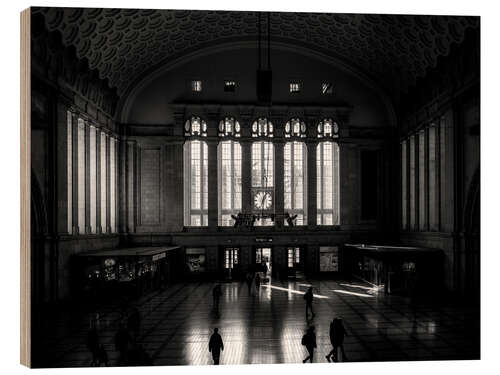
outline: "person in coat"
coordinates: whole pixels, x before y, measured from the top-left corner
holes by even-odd
[[[309,359],[311,364],[313,361],[314,349],[317,347],[316,342],[315,326],[310,326],[307,331],[307,333],[303,336],[302,343],[305,346],[307,350],[309,355],[303,360],[303,363],[306,363]]]
[[[341,348],[342,358],[342,362],[347,360],[345,353],[343,344],[344,338],[347,334],[343,324],[342,319],[336,318],[331,321],[330,327],[330,341],[332,345],[332,350],[327,354],[326,359],[330,362],[332,358],[334,362],[338,362],[338,349]]]
[[[218,328],[214,328],[214,332],[211,337],[209,343],[209,352],[211,352],[214,363],[214,365],[219,365],[220,356],[220,352],[224,350],[224,347],[222,339],[219,333],[218,332]]]
[[[314,295],[313,294],[313,288],[311,287],[309,287],[303,298],[305,299],[306,303],[306,320],[308,317],[308,311],[310,310],[313,318],[315,316],[312,305]]]

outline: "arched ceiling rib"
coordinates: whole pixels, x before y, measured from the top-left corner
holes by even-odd
[[[102,79],[107,78],[111,87],[116,87],[120,96],[125,92],[146,73],[156,66],[167,63],[185,52],[238,40],[256,40],[258,33],[258,12],[175,10],[70,8],[34,8],[33,13],[43,14],[47,28],[52,31],[57,30],[61,33],[64,45],[73,45],[76,49],[78,57],[87,59],[91,69],[97,69]],[[271,12],[271,38],[292,44],[307,45],[312,49],[340,58],[370,76],[386,90],[393,93],[404,91],[420,77],[425,75],[426,69],[435,65],[439,56],[447,55],[452,43],[459,43],[463,40],[466,29],[479,27],[478,17],[451,16],[374,15]],[[267,30],[266,17],[262,17],[263,30]]]

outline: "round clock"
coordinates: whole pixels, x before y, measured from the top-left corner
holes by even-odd
[[[271,208],[272,206],[272,197],[270,193],[261,191],[256,194],[254,198],[254,204],[257,209],[267,210]]]

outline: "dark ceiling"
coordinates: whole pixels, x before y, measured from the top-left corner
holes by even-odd
[[[65,45],[75,47],[79,58],[87,58],[90,69],[97,69],[101,78],[107,78],[111,87],[116,87],[119,95],[123,95],[145,74],[185,53],[230,42],[245,41],[256,41],[258,37],[258,12],[175,10],[100,9],[92,8],[33,8],[33,14],[40,13],[44,15],[46,27],[51,31],[58,30]],[[271,40],[315,50],[351,66],[370,77],[391,94],[405,92],[419,77],[424,76],[427,68],[435,66],[438,58],[448,54],[453,43],[459,43],[463,40],[466,28],[479,28],[479,17],[449,16],[424,16],[378,15],[272,12],[271,17]],[[267,30],[267,16],[262,16],[263,30]]]

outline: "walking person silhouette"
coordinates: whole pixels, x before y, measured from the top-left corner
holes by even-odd
[[[338,362],[338,350],[340,346],[342,356],[342,360],[343,362],[347,360],[345,353],[343,344],[345,336],[348,336],[346,331],[343,325],[342,319],[338,318],[334,318],[330,324],[330,341],[333,347],[331,351],[326,355],[326,359],[331,362],[332,357],[334,362]]]
[[[211,352],[214,363],[214,365],[219,365],[220,355],[221,349],[223,352],[224,348],[224,347],[222,339],[219,333],[218,332],[218,328],[214,328],[214,332],[211,336],[209,343],[209,352]]]
[[[246,281],[248,289],[248,295],[251,295],[251,290],[253,279],[252,273],[248,272],[246,277]]]
[[[303,298],[305,299],[306,303],[306,320],[308,317],[308,311],[310,310],[312,314],[312,318],[313,317],[316,315],[314,314],[312,304],[314,295],[313,294],[313,288],[311,287],[309,287]]]
[[[218,284],[213,288],[213,306],[217,315],[219,312],[219,306],[220,298],[222,294],[221,286],[222,285]]]
[[[306,363],[309,359],[311,364],[313,361],[314,349],[317,347],[316,342],[315,326],[310,326],[305,334],[302,339],[302,345],[306,346],[309,355],[303,360],[303,363]]]

